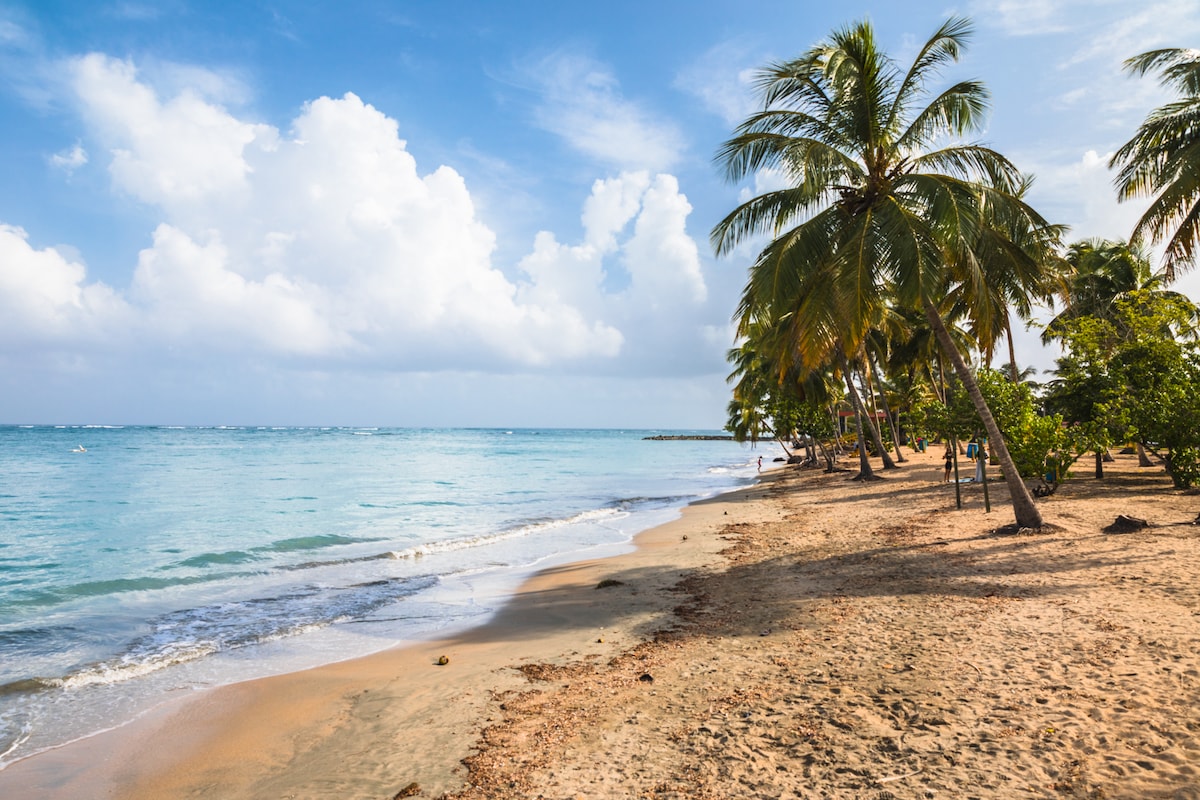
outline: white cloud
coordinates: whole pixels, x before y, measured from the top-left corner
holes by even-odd
[[[161,16],[163,12],[161,4],[157,6],[152,4],[132,2],[119,2],[107,9],[107,13],[120,19],[138,22],[153,20]]]
[[[529,76],[542,93],[542,101],[534,113],[537,124],[567,141],[572,147],[604,164],[624,170],[667,170],[677,162],[684,147],[683,136],[674,124],[658,117],[641,105],[622,96],[618,80],[607,67],[587,58],[560,53],[544,59],[529,70]]]
[[[9,46],[17,46],[25,44],[28,40],[28,36],[26,32],[22,27],[12,20],[0,18],[0,43]]]
[[[1042,64],[1056,86],[1069,86],[1064,90],[1056,87],[1050,90],[1056,104],[1076,118],[1087,116],[1089,126],[1123,130],[1136,123],[1149,108],[1162,102],[1166,95],[1153,78],[1133,79],[1123,69],[1126,58],[1159,47],[1188,46],[1200,33],[1200,0],[1143,3],[1126,0],[1057,0],[1053,2],[1003,0],[975,4],[976,15],[998,24],[1009,36],[1039,35],[1036,40],[1027,39],[1014,43],[1028,62]]]
[[[48,158],[51,165],[68,173],[69,174],[88,163],[88,157],[86,152],[80,143],[76,143],[72,148],[55,153]]]
[[[140,357],[198,362],[214,355],[231,363],[271,363],[319,369],[484,370],[561,367],[593,368],[633,354],[632,364],[670,363],[674,370],[694,369],[695,359],[683,365],[663,343],[700,339],[713,324],[700,313],[708,295],[697,246],[685,228],[692,209],[672,175],[635,171],[596,182],[580,213],[585,233],[577,244],[560,244],[552,232],[541,232],[510,278],[494,264],[495,234],[480,220],[463,177],[446,165],[423,175],[399,132],[399,124],[353,94],[308,102],[286,130],[244,119],[212,99],[223,96],[218,75],[203,76],[204,89],[166,93],[144,80],[135,64],[95,53],[72,62],[74,88],[94,161],[105,152],[114,189],[145,204],[162,219],[130,270],[129,288],[122,294],[88,280],[82,261],[63,257],[64,249],[33,251],[20,229],[3,228],[3,252],[17,254],[0,261],[0,308],[20,309],[6,319],[30,336],[53,336],[65,342],[100,330],[96,344],[136,340]],[[87,160],[82,144],[58,156],[64,167]]]
[[[325,315],[326,298],[322,289],[273,271],[259,281],[249,279],[230,268],[230,254],[214,231],[209,242],[199,243],[171,225],[161,224],[155,232],[153,246],[141,252],[133,284],[133,295],[145,311],[147,326],[172,343],[184,343],[191,348],[242,352],[249,347],[283,355],[327,355],[349,347],[352,339],[343,332],[333,329]]]
[[[659,311],[666,307],[677,307],[681,299],[698,304],[706,299],[707,292],[700,266],[698,248],[686,231],[686,220],[692,209],[686,198],[680,193],[677,180],[672,175],[658,175],[644,195],[642,212],[637,219],[633,236],[625,247],[625,264],[631,276],[631,291],[638,307]]]
[[[1082,153],[1065,150],[1059,151],[1015,154],[1017,163],[1037,177],[1030,195],[1031,204],[1052,222],[1070,225],[1066,240],[1073,241],[1088,238],[1127,239],[1146,204],[1133,201],[1118,203],[1112,182],[1113,174],[1107,165],[1112,154],[1087,150]]]
[[[700,265],[698,248],[686,230],[686,220],[692,209],[673,175],[659,174],[652,179],[643,171],[595,182],[583,212],[584,242],[574,246],[560,244],[550,232],[539,232],[534,250],[519,266],[533,279],[524,296],[564,298],[584,307],[598,301],[610,317],[625,318],[657,314],[665,308],[673,309],[681,319],[672,319],[673,324],[684,319],[692,307],[706,299],[707,291]],[[595,290],[610,280],[618,269],[628,277],[628,285],[618,293],[602,294]]]
[[[28,349],[38,350],[64,345],[90,347],[109,337],[129,323],[126,304],[108,287],[101,283],[85,284],[86,267],[52,248],[36,249],[29,244],[26,230],[0,223],[0,342],[5,350]]]
[[[585,204],[582,220],[587,242],[605,251],[609,250],[617,244],[615,237],[637,214],[641,206],[641,201],[650,184],[649,174],[643,171],[626,173],[617,178],[595,181],[592,192]]]
[[[1069,53],[1063,65],[1070,65],[1097,60],[1115,60],[1119,62],[1135,54],[1162,47],[1189,46],[1196,33],[1200,31],[1200,0],[1174,0],[1167,2],[1134,5],[1120,4],[1116,6],[1120,15],[1114,18],[1103,14],[1095,19],[1102,27],[1090,36],[1083,36],[1079,46]]]
[[[1071,6],[1090,0],[1012,0],[977,0],[970,5],[972,16],[989,18],[995,21],[1006,33],[1013,35],[1036,35],[1066,31]]]
[[[220,194],[227,199],[245,190],[249,168],[245,156],[246,147],[254,142],[265,149],[274,146],[274,131],[268,126],[240,121],[204,99],[200,93],[187,88],[163,102],[153,88],[140,81],[134,64],[93,53],[71,63],[73,84],[83,112],[102,141],[109,146],[112,158],[109,168],[116,187],[142,201],[167,207]]]

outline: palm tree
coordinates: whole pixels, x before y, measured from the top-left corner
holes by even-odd
[[[1185,306],[1191,304],[1184,295],[1165,289],[1167,282],[1166,272],[1153,272],[1147,248],[1137,243],[1092,239],[1074,243],[1068,248],[1064,260],[1072,270],[1063,276],[1057,294],[1063,305],[1063,310],[1048,323],[1043,334],[1043,341],[1048,341],[1060,337],[1068,322],[1083,317],[1095,317],[1115,323],[1119,322],[1118,302],[1132,299],[1138,292],[1147,292]]]
[[[1008,483],[1018,526],[1040,528],[1043,519],[1018,472],[971,372],[938,310],[947,292],[982,285],[995,265],[1005,263],[1015,280],[1046,262],[1045,254],[1028,248],[1052,240],[1047,223],[1020,198],[1026,178],[999,152],[960,139],[980,127],[988,96],[980,82],[962,81],[931,97],[925,86],[947,62],[956,60],[971,31],[967,20],[952,17],[919,50],[911,66],[903,72],[877,47],[872,27],[866,21],[838,31],[796,59],[764,68],[757,81],[764,108],[739,125],[717,155],[731,180],[738,181],[761,170],[776,170],[788,177],[789,187],[757,196],[738,207],[716,226],[711,237],[717,254],[726,254],[743,241],[762,235],[772,238],[752,266],[738,311],[742,324],[763,315],[791,315],[795,357],[811,364],[855,354],[880,307],[921,310],[972,399],[995,449]],[[999,247],[984,257],[979,242],[989,229]],[[978,314],[982,305],[967,298],[966,312]]]
[[[1120,168],[1115,181],[1119,201],[1145,196],[1153,197],[1151,204],[1135,226],[1131,239],[1156,243],[1167,240],[1164,261],[1166,281],[1173,281],[1177,273],[1194,265],[1197,244],[1200,240],[1200,50],[1172,48],[1143,53],[1125,61],[1126,70],[1139,76],[1151,71],[1160,71],[1160,83],[1178,90],[1182,98],[1152,110],[1132,138],[1110,158],[1109,168]]]
[[[1059,276],[1068,267],[1055,251],[1054,245],[1066,230],[1065,226],[1048,226],[1011,232],[1033,237],[1030,241],[1015,243],[1008,238],[1010,234],[989,224],[982,227],[972,254],[979,267],[967,273],[966,280],[950,290],[954,318],[970,320],[970,334],[974,339],[986,365],[990,366],[1000,337],[1007,339],[1010,368],[1007,373],[1014,384],[1019,383],[1013,329],[1013,315],[1029,324],[1032,319],[1035,305],[1050,302]],[[1025,259],[1009,256],[1014,244],[1025,253],[1040,253],[1046,260],[1041,263],[1032,263]],[[1022,199],[1033,183],[1027,178],[1016,194]]]
[[[838,402],[832,373],[810,370],[800,372],[790,367],[781,373],[778,367],[786,362],[778,356],[779,341],[775,331],[765,325],[751,327],[739,345],[728,352],[727,359],[735,367],[726,380],[734,384],[733,397],[728,406],[726,427],[737,441],[756,443],[764,435],[772,435],[790,458],[791,454],[784,442],[784,437],[791,439],[797,433],[803,434],[808,449],[820,448],[831,470],[834,456],[828,452],[820,436],[822,430],[836,430],[836,420],[832,425],[825,416],[825,409]]]
[[[1093,240],[1074,242],[1063,259],[1071,269],[1063,277],[1056,293],[1064,308],[1046,326],[1042,336],[1044,343],[1062,337],[1072,320],[1089,317],[1107,320],[1119,328],[1124,324],[1121,303],[1149,298],[1170,303],[1194,326],[1200,318],[1200,310],[1184,295],[1166,288],[1166,271],[1154,272],[1150,264],[1150,256],[1145,247],[1121,241]]]
[[[899,310],[907,332],[903,339],[894,339],[889,343],[887,368],[891,375],[904,374],[911,385],[919,374],[942,404],[947,402],[942,386],[944,377],[940,346],[923,310]],[[953,341],[958,349],[969,349],[974,341],[969,333],[947,319]]]
[[[909,332],[902,317],[890,311],[881,322],[875,326],[868,332],[863,351],[864,376],[873,388],[873,394],[878,401],[888,425],[896,456],[895,461],[902,463],[908,461],[903,455],[897,421],[893,416],[887,396],[886,374],[881,368],[885,363],[890,344],[893,340],[906,337]]]

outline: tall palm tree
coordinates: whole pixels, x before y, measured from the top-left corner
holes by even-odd
[[[1179,91],[1181,98],[1151,111],[1134,136],[1110,158],[1109,167],[1119,169],[1115,182],[1119,200],[1148,196],[1154,197],[1151,204],[1136,225],[1130,239],[1152,242],[1167,241],[1164,259],[1166,280],[1173,281],[1177,273],[1193,266],[1200,237],[1200,50],[1172,48],[1146,52],[1125,61],[1126,70],[1140,76],[1152,71],[1160,72],[1160,83]]]
[[[948,291],[984,284],[988,272],[982,262],[1006,263],[1014,278],[1044,262],[1045,254],[1028,251],[1031,244],[1048,241],[1046,222],[1020,198],[1026,178],[1000,153],[961,138],[980,127],[989,96],[980,82],[961,81],[932,97],[925,85],[949,62],[956,60],[971,31],[967,20],[952,17],[919,50],[910,67],[904,72],[877,47],[873,27],[866,21],[838,31],[796,59],[767,66],[757,80],[764,107],[740,125],[717,154],[731,180],[738,181],[763,169],[777,170],[789,178],[789,187],[757,196],[738,207],[716,226],[711,237],[717,254],[726,254],[744,240],[764,235],[772,238],[752,266],[738,311],[742,323],[764,314],[792,314],[795,356],[817,364],[837,349],[842,357],[856,353],[879,308],[887,304],[921,310],[972,399],[994,446],[1009,487],[1018,526],[1041,527],[1043,519],[1017,470],[968,365],[955,345],[938,309]],[[984,257],[978,248],[985,229],[991,229],[1001,242],[1000,250]],[[967,302],[967,312],[978,314],[982,304]]]

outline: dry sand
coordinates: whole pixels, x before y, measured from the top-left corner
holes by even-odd
[[[940,483],[940,453],[917,454],[880,483],[849,483],[845,474],[776,470],[752,489],[689,507],[682,520],[643,534],[631,555],[550,569],[529,582],[492,624],[443,641],[398,649],[364,659],[218,690],[117,733],[19,763],[0,773],[0,796],[142,798],[700,798],[1200,798],[1200,498],[1173,490],[1160,468],[1139,469],[1132,456],[1119,456],[1103,481],[1079,476],[1040,504],[1051,529],[1012,535],[995,532],[1012,519],[1003,482],[989,483],[994,512],[984,514],[980,485],[963,485],[964,510],[955,510],[953,486]],[[1131,533],[1103,533],[1119,513],[1147,519],[1155,526]]]

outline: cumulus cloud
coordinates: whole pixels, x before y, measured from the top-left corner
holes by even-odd
[[[219,194],[229,198],[245,191],[249,168],[244,154],[248,145],[255,144],[266,150],[275,145],[275,134],[269,126],[239,121],[189,87],[163,102],[152,87],[139,81],[135,65],[99,54],[91,54],[72,62],[73,87],[85,116],[108,147],[111,158],[109,170],[117,188],[146,203],[168,207]]]
[[[54,249],[35,250],[20,229],[4,228],[0,241],[0,306],[22,310],[5,320],[32,335],[65,339],[99,330],[99,341],[127,338],[177,358],[200,358],[207,354],[328,368],[411,370],[497,370],[608,363],[634,345],[647,349],[658,332],[697,336],[704,324],[691,318],[708,297],[697,245],[685,229],[691,206],[670,174],[633,171],[596,183],[581,212],[584,234],[579,242],[562,244],[551,231],[538,233],[527,256],[507,271],[494,264],[495,233],[479,219],[465,180],[447,165],[422,173],[395,121],[354,94],[319,98],[305,105],[286,130],[236,114],[216,100],[220,87],[166,91],[147,80],[133,62],[92,54],[72,61],[71,84],[88,130],[92,163],[106,166],[115,192],[146,205],[162,219],[131,267],[129,286],[121,292],[88,281],[84,265]],[[64,167],[88,162],[82,145],[59,156]],[[220,82],[209,74],[197,86]]]
[[[552,299],[569,299],[574,307],[593,310],[620,330],[624,339],[620,362],[620,372],[680,375],[721,369],[730,337],[717,341],[710,336],[713,329],[722,328],[728,311],[722,306],[714,315],[697,245],[685,227],[692,208],[674,176],[638,171],[595,182],[581,217],[584,229],[579,243],[562,243],[552,233],[544,231],[537,235],[534,250],[518,265],[531,279],[522,290],[521,299],[544,304]]]
[[[145,309],[147,327],[171,341],[186,341],[189,346],[200,349],[244,350],[248,348],[288,355],[324,355],[349,346],[351,339],[345,332],[334,329],[324,312],[326,299],[321,288],[274,271],[259,280],[249,279],[231,268],[231,254],[215,230],[205,242],[198,242],[179,229],[164,223],[154,233],[153,246],[141,252],[134,278],[134,297]]]
[[[680,300],[700,303],[706,299],[706,287],[701,273],[697,246],[686,231],[686,220],[692,209],[686,198],[680,193],[676,177],[669,175],[658,175],[643,196],[641,213],[637,217],[633,236],[625,246],[626,256],[625,263],[631,277],[631,294],[635,297],[637,306],[657,311],[664,305],[674,305]]]
[[[549,231],[538,234],[533,252],[521,261],[520,268],[533,279],[524,296],[564,298],[583,307],[596,300],[612,317],[655,314],[662,306],[671,306],[686,314],[686,308],[703,302],[708,294],[700,266],[698,247],[686,230],[686,220],[692,208],[672,175],[635,172],[595,182],[583,212],[584,240],[576,245],[561,245]],[[595,288],[610,281],[617,270],[627,279],[619,292],[597,293]]]
[[[85,283],[86,269],[84,265],[65,256],[54,248],[37,249],[29,244],[27,231],[17,227],[0,223],[0,338],[6,349],[24,348],[37,350],[49,347],[87,345],[108,339],[128,324],[128,309],[124,301],[109,287],[101,283]]]
[[[545,129],[560,136],[577,150],[604,164],[624,170],[667,170],[677,162],[684,147],[683,136],[674,124],[660,118],[642,105],[623,96],[617,79],[607,67],[588,58],[564,53],[557,53],[544,59],[529,70],[529,76],[541,93],[542,99],[535,112],[536,123]]]

